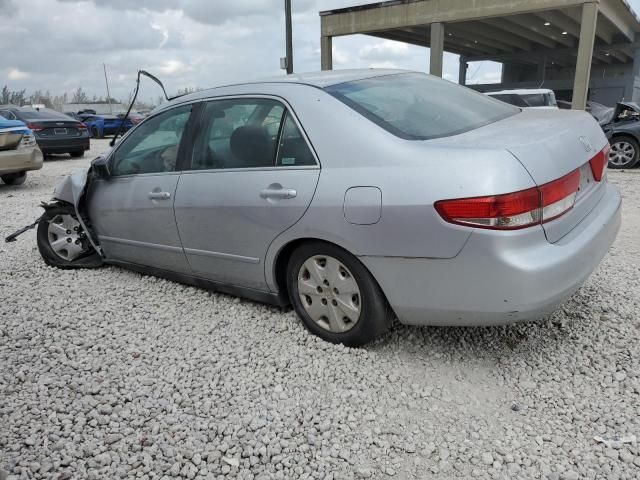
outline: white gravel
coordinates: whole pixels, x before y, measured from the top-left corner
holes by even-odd
[[[0,244],[0,479],[223,478],[257,479],[458,478],[638,479],[640,470],[640,418],[640,254],[640,171],[610,173],[610,180],[621,187],[625,200],[623,228],[610,254],[584,287],[548,321],[492,328],[417,328],[401,326],[369,348],[351,349],[328,344],[308,334],[291,312],[110,267],[96,270],[62,271],[47,267],[39,258],[32,231],[13,244]],[[30,174],[26,184],[17,188],[0,185],[0,236],[34,220],[60,177],[87,163],[90,156],[81,160],[58,159],[46,162],[43,170]],[[95,140],[93,153],[107,142]]]

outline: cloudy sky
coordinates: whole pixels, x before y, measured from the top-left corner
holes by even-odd
[[[156,74],[164,81],[170,94],[183,87],[205,87],[228,82],[270,75],[280,75],[279,58],[284,55],[284,0],[0,0],[0,86],[7,84],[13,90],[26,88],[29,94],[35,89],[48,90],[53,94],[70,93],[80,85],[91,95],[105,96],[102,62],[108,67],[112,97],[125,99],[134,86],[135,72],[141,68]],[[428,49],[362,36],[352,36],[334,39],[334,68],[393,67],[421,70],[428,70]],[[294,15],[294,55],[296,72],[318,70],[320,65],[319,34],[320,30],[319,11],[372,2],[365,0],[292,0]],[[484,62],[470,65],[468,79],[473,82],[490,82],[498,79],[499,71],[495,64]],[[444,74],[446,78],[457,81],[458,57],[448,53],[445,58]],[[155,99],[160,92],[151,84],[146,84],[141,94],[141,100]],[[640,0],[628,0],[636,10],[640,12]]]

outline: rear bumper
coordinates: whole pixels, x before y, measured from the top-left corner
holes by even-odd
[[[1,175],[41,169],[43,164],[43,156],[39,148],[32,147],[28,148],[19,148],[15,150],[0,151],[0,173]]]
[[[68,153],[74,151],[85,150],[89,150],[90,146],[90,139],[87,133],[87,136],[72,138],[48,139],[36,138],[39,146],[43,153]]]
[[[554,245],[548,242],[542,227],[506,232],[475,230],[458,256],[450,259],[436,259],[389,257],[359,257],[378,281],[388,300],[402,323],[421,325],[487,325],[539,319],[551,313],[577,290],[598,265],[615,239],[621,223],[621,196],[614,186],[606,183],[604,195],[592,211],[569,233]]]

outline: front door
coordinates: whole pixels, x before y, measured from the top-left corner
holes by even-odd
[[[176,192],[175,211],[179,231],[187,257],[195,275],[227,284],[268,291],[265,278],[264,261],[268,247],[275,237],[298,221],[310,205],[319,177],[319,166],[294,117],[281,102],[267,98],[212,100],[203,109],[193,152],[191,170],[183,172]]]
[[[192,106],[186,105],[171,109],[145,121],[121,142],[109,158],[111,174],[108,178],[94,182],[88,194],[89,215],[106,258],[186,274],[191,271],[182,248],[175,220],[173,206],[180,173],[177,169],[178,159],[182,154],[181,140],[191,114]]]

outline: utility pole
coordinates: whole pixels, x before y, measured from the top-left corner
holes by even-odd
[[[103,63],[103,67],[107,92],[107,101],[109,106],[109,110],[111,115],[113,114],[111,102],[111,100],[107,76],[106,67],[105,63]]]
[[[285,0],[286,31],[286,70],[287,74],[293,74],[293,52],[292,29],[292,21],[291,4],[291,0]]]

